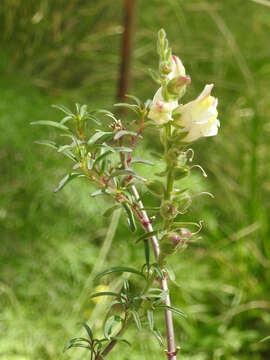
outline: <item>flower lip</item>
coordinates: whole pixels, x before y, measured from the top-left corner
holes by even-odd
[[[175,115],[179,114],[181,117],[175,120],[178,125],[182,127],[182,131],[189,132],[183,140],[185,142],[192,142],[202,137],[209,136],[213,136],[217,134],[220,123],[217,118],[218,114],[217,107],[218,101],[215,97],[211,96],[211,91],[214,85],[212,84],[207,84],[204,88],[200,95],[194,100],[186,104],[175,109],[174,113]]]

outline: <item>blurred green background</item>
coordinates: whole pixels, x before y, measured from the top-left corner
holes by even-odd
[[[106,205],[102,200],[89,199],[90,188],[85,182],[75,181],[55,196],[52,191],[70,165],[69,161],[54,152],[33,143],[36,139],[54,138],[57,132],[43,127],[30,127],[29,122],[44,119],[59,120],[61,115],[50,104],[72,106],[76,102],[89,104],[90,109],[109,108],[115,101],[119,72],[121,39],[123,32],[123,1],[94,0],[1,0],[0,5],[0,103],[1,175],[0,222],[1,245],[0,256],[0,358],[8,360],[86,359],[81,348],[63,354],[62,349],[69,339],[81,333],[81,320],[99,327],[105,303],[92,303],[87,297],[93,290],[92,276],[99,270],[118,264],[137,266],[143,250],[133,242],[123,216],[112,242],[113,224],[101,216]],[[129,92],[143,99],[151,98],[157,88],[147,74],[148,68],[157,66],[156,35],[159,28],[165,28],[174,51],[183,61],[193,81],[185,101],[195,98],[206,83],[215,83],[214,95],[219,98],[220,134],[216,137],[203,140],[194,145],[196,159],[208,172],[208,180],[202,180],[198,173],[192,178],[194,191],[201,189],[214,193],[215,199],[202,198],[194,202],[189,220],[204,219],[203,239],[170,260],[170,266],[175,269],[177,283],[171,283],[173,303],[188,314],[188,319],[175,317],[176,340],[182,347],[180,359],[188,360],[256,360],[270,358],[270,342],[259,342],[270,334],[270,282],[269,201],[270,179],[269,175],[270,133],[270,12],[269,1],[235,0],[220,1],[216,0],[142,0],[137,3],[136,26],[132,56],[132,86]],[[165,358],[155,339],[146,331],[138,334],[134,326],[126,338],[139,340],[131,348],[121,344],[110,354],[109,359],[161,359]],[[150,158],[146,146],[143,157]],[[156,321],[162,324],[162,317]]]

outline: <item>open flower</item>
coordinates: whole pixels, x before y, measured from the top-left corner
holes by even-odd
[[[148,117],[155,122],[160,125],[165,124],[168,122],[173,120],[172,115],[173,110],[178,106],[178,102],[176,101],[165,101],[162,94],[162,87],[160,87],[154,96],[151,107],[149,112]]]
[[[217,107],[218,100],[211,95],[211,91],[214,85],[210,84],[211,85],[206,85],[204,89],[197,99],[179,107],[174,111],[174,115],[176,115],[176,124],[181,127],[183,132],[187,132],[187,134],[183,140],[185,142],[193,142],[201,137],[208,136],[213,136],[217,134],[220,123],[216,116],[218,116]]]

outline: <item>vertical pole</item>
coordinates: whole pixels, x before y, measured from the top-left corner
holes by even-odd
[[[124,12],[124,31],[122,41],[121,60],[119,82],[118,87],[117,100],[121,102],[125,102],[125,96],[128,91],[130,83],[130,65],[131,59],[132,39],[134,30],[135,18],[135,14],[136,0],[124,0],[124,6],[123,4]]]

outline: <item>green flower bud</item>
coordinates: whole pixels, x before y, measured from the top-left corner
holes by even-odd
[[[164,186],[162,182],[158,180],[149,180],[146,185],[148,189],[152,194],[156,196],[161,197],[163,196],[164,192],[165,191]]]
[[[178,167],[174,168],[174,175],[176,180],[182,179],[183,178],[189,175],[189,171],[186,167],[180,166],[176,166]]]
[[[181,244],[184,244],[185,240],[177,233],[173,232],[170,232],[162,237],[160,241],[160,247],[161,255],[160,253],[159,263],[164,264],[167,256],[176,253],[176,252]]]
[[[175,77],[169,81],[167,86],[167,90],[169,94],[174,96],[177,98],[179,98],[183,96],[186,90],[186,85],[190,83],[191,81],[190,77],[188,75],[184,76],[183,76],[179,75],[181,76]]]
[[[168,75],[172,70],[172,64],[168,61],[162,61],[159,66],[159,70],[162,75]]]
[[[160,209],[160,213],[161,215],[164,219],[173,218],[177,215],[177,210],[172,202],[168,200],[164,200],[161,205]]]

